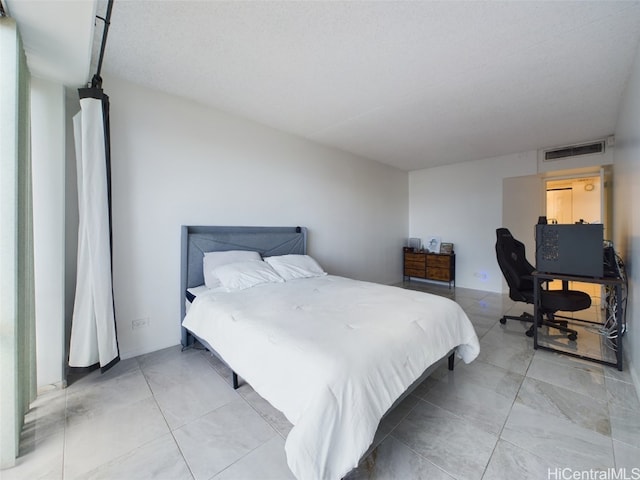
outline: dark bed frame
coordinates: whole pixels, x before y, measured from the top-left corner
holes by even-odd
[[[187,289],[199,286],[204,284],[203,267],[204,252],[238,250],[258,251],[263,257],[276,255],[295,254],[307,254],[307,229],[303,227],[262,227],[240,226],[190,226],[186,225],[181,227],[181,274],[180,285],[181,325],[186,313],[185,299],[188,295]],[[196,340],[217,356],[221,358],[206,341],[196,337],[181,326],[181,342],[184,350],[194,346]],[[439,365],[439,361],[431,367],[394,403],[393,408],[403,399]],[[447,354],[449,371],[454,369],[454,351]],[[233,387],[238,389],[238,378],[236,373],[231,369],[233,377]]]

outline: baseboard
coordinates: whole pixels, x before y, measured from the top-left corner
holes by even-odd
[[[62,381],[37,387],[37,396],[43,395],[52,391],[61,390],[66,388],[67,384],[66,380],[62,380]]]

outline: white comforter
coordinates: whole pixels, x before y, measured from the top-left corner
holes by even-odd
[[[184,320],[183,326],[209,343],[230,366],[294,425],[287,438],[285,447],[289,468],[300,480],[339,479],[355,467],[373,440],[380,419],[397,398],[431,365],[457,345],[457,354],[468,364],[479,354],[478,339],[469,320],[458,304],[445,298],[420,292],[332,276],[325,276],[264,285],[232,293],[208,292],[197,297]]]

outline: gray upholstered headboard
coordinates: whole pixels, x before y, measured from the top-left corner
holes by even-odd
[[[306,254],[307,236],[307,229],[303,227],[277,227],[213,226],[182,226],[181,251],[181,263],[180,298],[181,312],[180,323],[185,315],[185,297],[186,289],[204,284],[203,267],[203,258],[205,252],[236,250],[250,250],[259,252],[263,257],[276,255],[293,254]],[[182,329],[182,345],[187,347],[188,341],[186,329]]]

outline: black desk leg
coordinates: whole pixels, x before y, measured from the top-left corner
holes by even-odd
[[[624,318],[624,313],[622,310],[623,307],[622,302],[622,284],[617,284],[615,288],[616,300],[616,309],[615,313],[616,325],[616,351],[617,369],[622,372],[623,368],[623,345],[622,336],[624,332],[622,327],[621,322]]]
[[[534,278],[534,308],[533,329],[533,333],[534,349],[538,349],[538,329],[540,310],[539,306],[540,302],[540,290],[541,284],[540,279]]]

